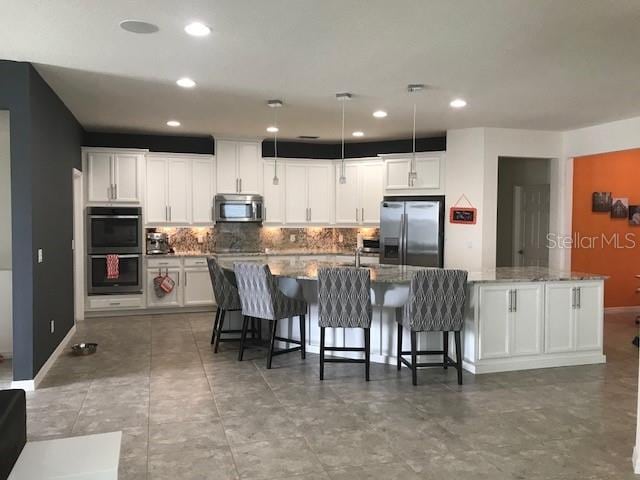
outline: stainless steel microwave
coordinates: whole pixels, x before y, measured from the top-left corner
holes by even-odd
[[[217,194],[214,199],[215,222],[247,222],[262,223],[264,214],[263,198],[259,195],[225,194]]]

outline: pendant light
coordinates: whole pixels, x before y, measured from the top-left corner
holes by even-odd
[[[414,186],[415,182],[417,178],[416,153],[416,118],[417,108],[416,101],[414,96],[413,111],[412,141],[412,158],[410,164],[410,170],[408,176],[408,186]],[[425,89],[425,84],[408,84],[407,91],[411,94],[421,91]]]
[[[352,98],[352,93],[337,93],[336,96],[337,100],[341,102],[341,157],[341,170],[339,180],[339,184],[346,184],[346,177],[345,154],[345,103]]]
[[[273,125],[266,130],[273,132],[274,136],[274,175],[272,179],[272,185],[279,185],[279,179],[277,173],[277,165],[278,157],[277,142],[279,129],[277,119],[277,115],[278,109],[283,106],[283,101],[276,99],[267,101],[268,106],[274,110],[274,121]]]

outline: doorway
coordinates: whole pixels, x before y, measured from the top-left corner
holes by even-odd
[[[496,247],[496,267],[523,266],[549,266],[549,252],[547,241],[549,230],[550,204],[550,170],[551,160],[542,158],[500,157],[498,165],[498,199]]]

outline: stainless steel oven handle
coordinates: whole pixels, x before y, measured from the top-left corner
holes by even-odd
[[[138,254],[115,254],[120,258],[138,258],[142,256]],[[108,256],[106,255],[88,255],[92,258],[105,258]]]
[[[137,215],[94,215],[90,214],[89,217],[93,219],[93,218],[102,219],[106,218],[109,219],[138,219],[141,217]]]

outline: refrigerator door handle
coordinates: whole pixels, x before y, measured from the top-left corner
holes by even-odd
[[[406,257],[407,253],[407,223],[408,221],[407,214],[402,213],[401,216],[400,238],[401,252],[401,264],[406,265],[407,259]]]

